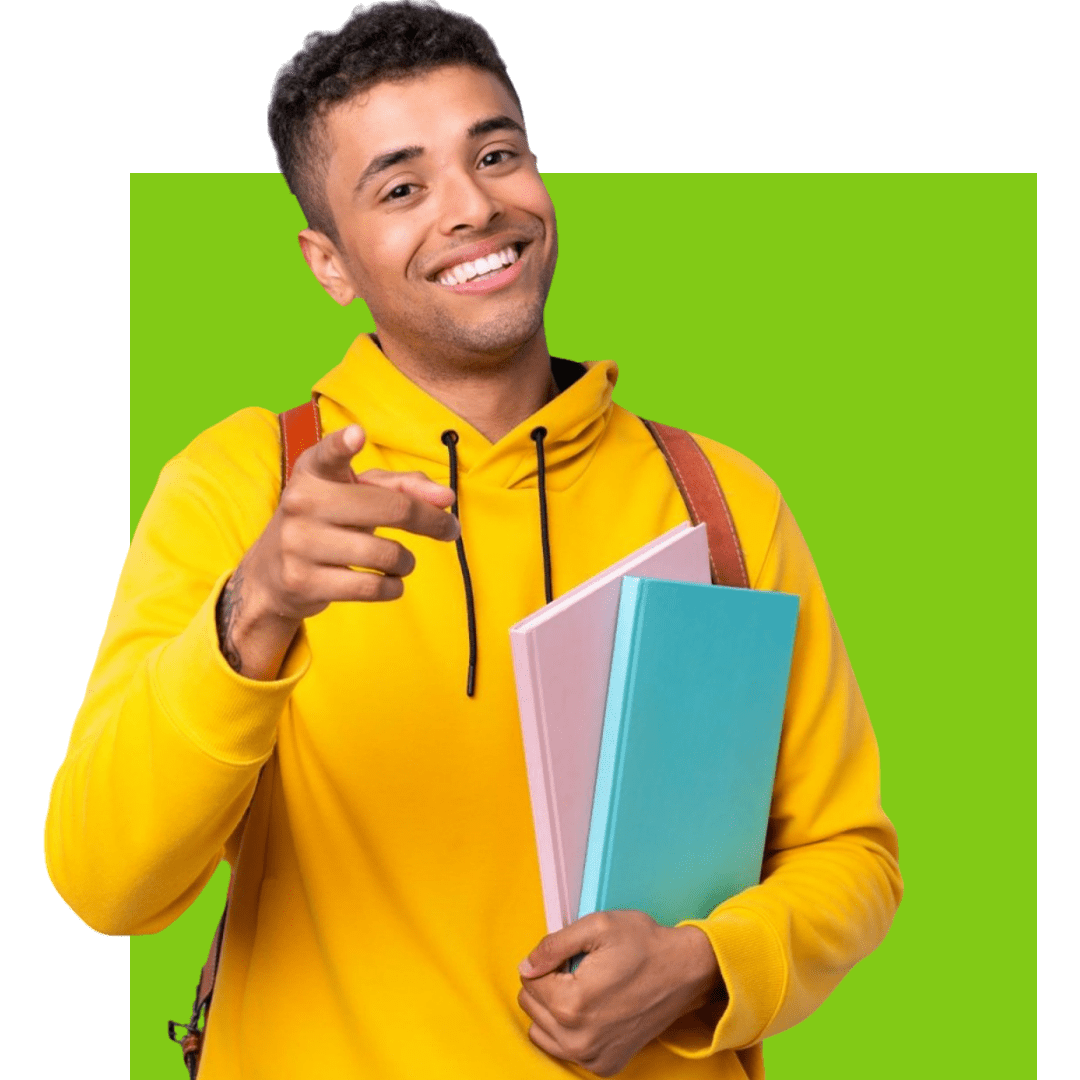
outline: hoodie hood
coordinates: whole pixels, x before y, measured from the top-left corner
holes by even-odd
[[[584,472],[613,414],[612,391],[617,378],[617,367],[611,360],[583,365],[586,373],[494,444],[482,433],[409,379],[391,363],[367,333],[357,337],[340,364],[314,385],[314,392],[323,398],[322,409],[331,401],[345,423],[358,422],[364,429],[368,443],[380,447],[397,468],[444,474],[447,467],[447,449],[440,437],[449,429],[457,433],[457,469],[472,482],[503,488],[536,487],[538,479],[536,444],[530,434],[539,426],[545,427],[544,454],[548,489],[564,490]],[[327,416],[327,429],[340,426]]]

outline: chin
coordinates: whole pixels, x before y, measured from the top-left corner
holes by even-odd
[[[477,323],[464,323],[448,318],[438,319],[432,333],[424,333],[436,348],[453,354],[475,356],[479,360],[504,360],[535,337],[543,328],[543,302],[539,300],[531,304],[520,306]]]

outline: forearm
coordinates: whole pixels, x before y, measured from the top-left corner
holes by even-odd
[[[216,589],[183,633],[149,648],[120,634],[108,634],[65,761],[53,788],[46,836],[49,871],[59,891],[86,922],[107,933],[137,933],[161,928],[189,904],[213,869],[247,805],[263,762],[273,749],[278,719],[307,659],[303,641],[290,655],[283,680],[256,683],[233,673],[218,650],[213,615]]]

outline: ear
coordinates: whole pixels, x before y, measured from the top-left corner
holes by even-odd
[[[333,241],[323,233],[308,228],[299,233],[298,239],[304,258],[315,277],[330,296],[340,305],[346,306],[360,295],[344,260]]]

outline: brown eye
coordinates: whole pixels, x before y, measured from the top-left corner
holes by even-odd
[[[414,185],[405,183],[396,186],[387,193],[386,200],[396,200],[404,198],[410,194]]]
[[[511,152],[507,150],[501,149],[491,151],[484,155],[480,161],[480,166],[491,166],[496,165],[513,156]]]

